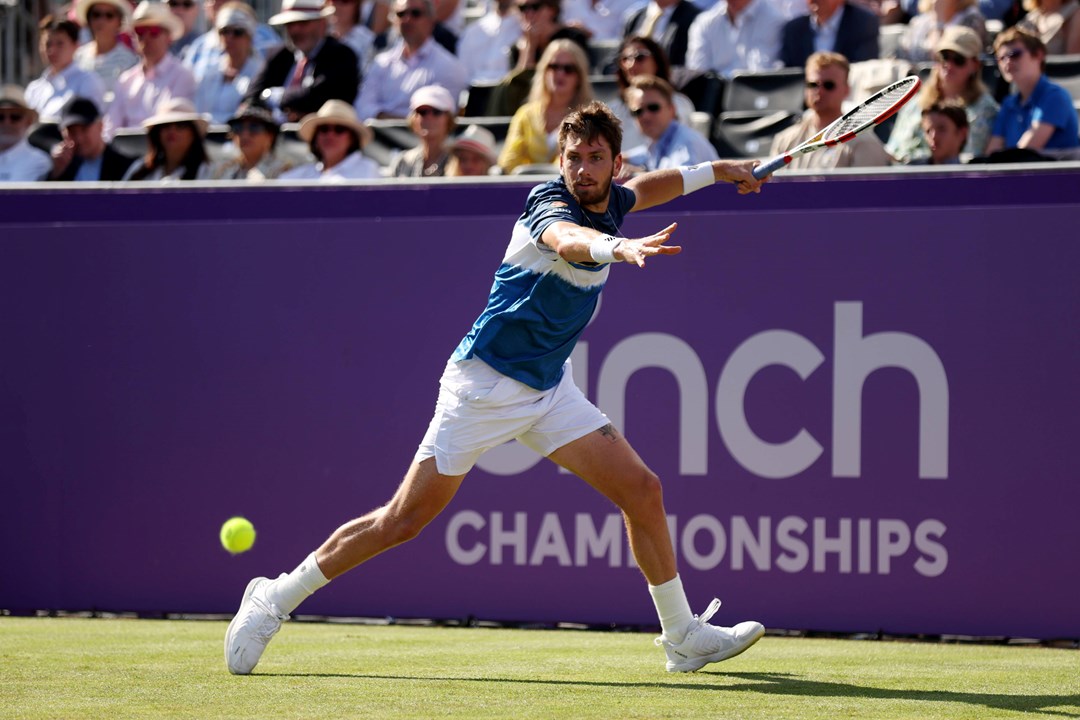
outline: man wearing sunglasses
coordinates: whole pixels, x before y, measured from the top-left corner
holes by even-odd
[[[639,129],[648,140],[648,144],[628,149],[625,154],[624,177],[643,171],[693,165],[719,159],[716,150],[706,138],[693,129],[679,122],[674,103],[674,90],[665,80],[649,75],[632,78],[625,95],[627,107]]]
[[[1018,160],[1029,159],[1017,151],[1040,154],[1045,150],[1059,151],[1076,149],[1079,145],[1077,112],[1068,91],[1048,80],[1044,72],[1046,53],[1045,46],[1040,38],[1014,26],[995,37],[994,48],[1002,77],[1014,87],[1015,91],[1003,100],[986,149],[987,156],[1003,150],[1015,151],[1001,159]]]
[[[5,85],[0,88],[0,182],[31,182],[43,179],[52,167],[52,162],[48,154],[30,144],[27,139],[29,129],[37,121],[37,113],[28,105],[23,89],[15,85]]]
[[[817,52],[808,57],[805,73],[805,102],[808,108],[799,123],[782,131],[774,138],[770,155],[777,155],[797,147],[840,117],[843,111],[842,105],[850,90],[848,78],[850,66],[845,56],[832,52]],[[794,169],[827,169],[847,167],[879,167],[891,165],[891,158],[874,132],[864,132],[847,143],[802,155],[794,159],[787,167]]]
[[[346,45],[328,35],[327,18],[334,13],[334,8],[325,6],[322,0],[283,0],[281,12],[268,19],[271,26],[283,26],[287,37],[286,45],[269,58],[265,66],[246,94],[245,100],[259,99],[280,110],[287,120],[294,122],[309,114],[317,112],[328,100],[340,100],[352,105],[356,97],[360,79],[357,55]]]
[[[108,109],[105,120],[106,137],[110,139],[116,130],[122,128],[141,127],[142,122],[157,114],[158,108],[171,99],[182,98],[193,101],[196,87],[192,72],[168,52],[171,44],[183,34],[183,25],[166,4],[149,0],[144,0],[136,8],[133,15],[133,23],[140,62],[119,76],[113,100]]]
[[[401,41],[375,57],[365,78],[356,103],[356,110],[362,120],[374,118],[406,118],[410,111],[410,100],[413,93],[423,87],[433,85],[443,86],[455,100],[468,85],[467,72],[460,60],[436,42],[433,36],[436,24],[435,9],[432,0],[394,0],[392,15],[400,33]]]

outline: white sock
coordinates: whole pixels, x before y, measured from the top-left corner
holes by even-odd
[[[684,591],[680,576],[676,575],[674,579],[657,586],[649,585],[649,589],[660,620],[662,631],[669,641],[675,644],[681,643],[685,637],[685,631],[687,627],[694,619]]]
[[[271,583],[267,590],[267,598],[285,614],[290,614],[308,597],[329,582],[319,567],[313,551],[292,573],[282,575]]]

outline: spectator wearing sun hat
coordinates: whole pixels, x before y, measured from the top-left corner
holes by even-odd
[[[259,100],[251,100],[241,104],[234,115],[228,121],[232,141],[237,152],[235,156],[214,166],[213,179],[244,180],[258,181],[274,179],[293,167],[293,163],[278,156],[275,151],[280,128],[270,109]]]
[[[269,21],[271,25],[284,27],[287,38],[286,46],[269,58],[264,69],[249,90],[247,98],[260,97],[281,110],[289,120],[295,121],[306,115],[316,112],[332,99],[341,100],[350,104],[355,100],[360,82],[357,56],[350,48],[328,34],[327,18],[335,11],[324,6],[323,0],[283,0],[281,12],[271,17]]]
[[[27,103],[23,89],[16,85],[5,85],[0,88],[0,182],[30,182],[43,179],[52,167],[52,161],[48,154],[29,144],[27,137],[30,127],[37,121],[37,113]]]
[[[257,19],[251,7],[243,2],[229,2],[218,10],[215,16],[216,31],[224,50],[213,64],[205,64],[193,70],[197,84],[195,96],[195,104],[198,111],[209,114],[214,124],[225,124],[234,113],[264,65],[263,60],[254,46],[254,37],[257,25]]]
[[[183,33],[183,24],[163,3],[144,0],[134,9],[133,22],[141,62],[123,73],[118,80],[114,98],[107,111],[105,125],[108,138],[118,129],[136,127],[157,113],[158,109],[174,99],[183,98],[193,102],[195,90],[195,81],[191,71],[169,52],[170,43]]]
[[[475,125],[470,125],[455,139],[450,148],[451,157],[447,165],[445,175],[451,177],[485,176],[491,174],[492,168],[496,166],[498,154],[494,135],[488,129]]]
[[[411,97],[408,121],[410,128],[419,141],[417,146],[399,154],[391,164],[390,175],[394,177],[436,177],[444,175],[449,155],[446,144],[454,129],[457,106],[449,91],[440,86],[425,86],[415,91]]]
[[[110,100],[120,75],[138,63],[140,57],[120,39],[121,33],[130,25],[132,10],[127,0],[78,0],[75,4],[75,15],[80,25],[89,29],[92,40],[78,47],[75,52],[75,63],[83,70],[96,72],[104,84],[106,95],[106,100]]]
[[[125,176],[123,180],[142,181],[174,181],[211,179],[211,170],[204,144],[204,139],[209,125],[207,116],[197,112],[192,101],[185,98],[173,98],[161,104],[159,111],[141,123],[146,130],[149,149],[142,162],[136,162]]]
[[[373,137],[372,130],[361,122],[352,106],[340,100],[330,100],[317,112],[303,118],[298,129],[299,138],[310,143],[310,150],[318,162],[302,165],[279,176],[279,180],[317,180],[330,183],[359,179],[372,179],[380,177],[379,166],[372,160],[362,154],[362,149]]]

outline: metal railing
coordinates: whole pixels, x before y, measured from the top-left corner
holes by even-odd
[[[5,84],[16,84],[23,86],[41,71],[41,65],[38,55],[38,22],[50,11],[50,3],[46,0],[0,0],[0,79]]]

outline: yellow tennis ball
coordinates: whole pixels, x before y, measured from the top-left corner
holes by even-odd
[[[237,516],[229,519],[222,525],[220,532],[220,540],[223,547],[229,552],[233,554],[243,553],[251,548],[255,542],[256,534],[254,527],[250,521],[245,518]]]

